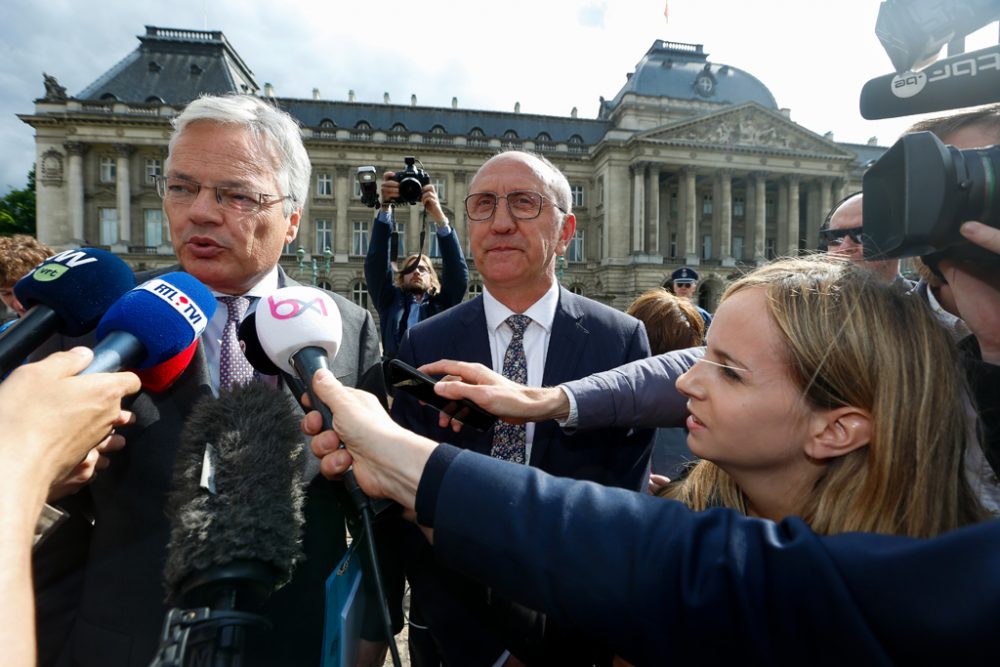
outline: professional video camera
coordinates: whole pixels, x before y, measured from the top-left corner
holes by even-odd
[[[395,172],[392,180],[399,182],[399,195],[388,203],[400,205],[408,205],[420,203],[423,187],[430,183],[430,176],[421,166],[414,166],[420,161],[412,156],[408,156],[404,158],[405,166],[402,171]],[[364,166],[357,169],[357,176],[361,191],[362,204],[376,209],[379,205],[378,187],[375,166]]]
[[[929,131],[904,136],[868,170],[863,179],[864,249],[866,260],[920,255],[960,257],[995,262],[1000,258],[965,241],[957,230],[963,221],[976,220],[995,227],[1000,226],[1000,146],[968,150],[946,146]],[[861,92],[860,106],[863,118],[880,119],[1000,102],[1000,45],[966,53],[964,47],[965,36],[1000,18],[1000,0],[887,0],[881,5],[875,30],[897,72],[868,81]],[[938,53],[947,43],[949,58],[934,63]]]

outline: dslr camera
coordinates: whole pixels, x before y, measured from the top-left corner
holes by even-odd
[[[403,170],[394,173],[392,180],[399,182],[399,195],[387,203],[402,205],[419,204],[423,187],[431,183],[429,174],[421,166],[415,166],[420,162],[414,156],[408,156],[404,158],[405,166]],[[380,206],[377,174],[374,166],[362,166],[357,169],[357,177],[361,193],[361,200],[364,205],[375,209]]]
[[[944,144],[931,132],[915,132],[902,137],[868,169],[863,178],[864,255],[870,260],[921,255],[931,266],[944,257],[996,264],[1000,257],[964,240],[958,229],[963,222],[973,220],[1000,228],[1000,146],[962,150]],[[875,31],[897,71],[865,83],[860,99],[861,115],[868,119],[888,118],[1000,102],[1000,45],[965,53],[964,36],[1000,18],[1000,0],[885,0],[880,7]],[[947,43],[949,58],[935,62],[938,53]]]
[[[408,156],[404,158],[405,166],[403,171],[396,172],[392,178],[399,183],[399,195],[389,203],[409,205],[419,203],[422,195],[422,188],[430,183],[430,176],[421,166],[416,168],[415,163],[419,162],[414,156]]]

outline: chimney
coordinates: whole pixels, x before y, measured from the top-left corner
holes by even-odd
[[[789,119],[791,114],[790,108],[782,108],[778,111],[784,118]]]
[[[383,96],[383,100],[385,104],[390,104],[390,96],[388,92],[384,92]]]
[[[312,99],[317,101],[321,99],[320,94],[320,90],[317,88],[313,88],[312,91]]]
[[[458,98],[453,96],[451,103],[451,105],[453,109],[457,109],[458,107]]]
[[[410,103],[411,101],[411,106],[417,106],[417,97],[415,94],[411,94],[411,98]]]
[[[873,136],[868,139],[867,144],[867,145],[872,146],[876,146],[878,145],[878,141],[877,136]]]
[[[828,140],[829,141],[833,141],[834,137],[834,133],[832,131],[828,131],[824,133],[824,139]]]
[[[272,84],[265,82],[264,87],[264,96],[270,98],[274,97],[274,92]]]
[[[348,91],[348,101],[351,102],[355,102],[356,100],[356,96],[355,91],[352,89]]]
[[[514,109],[514,113],[520,113],[520,102],[518,101],[519,102],[515,102]]]
[[[574,106],[571,110],[571,118],[575,118],[574,119],[578,117],[578,111],[577,107]]]

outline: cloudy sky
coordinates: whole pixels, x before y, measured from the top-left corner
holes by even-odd
[[[832,131],[836,140],[863,143],[873,136],[888,146],[913,119],[863,121],[858,112],[858,95],[866,80],[891,71],[890,63],[874,33],[879,0],[669,0],[669,18],[664,20],[664,0],[418,0],[386,2],[285,0],[281,2],[224,0],[1,0],[0,11],[0,194],[23,185],[34,160],[33,130],[15,116],[33,111],[33,100],[43,95],[42,72],[55,76],[73,96],[136,48],[145,25],[222,31],[254,73],[258,84],[273,83],[276,96],[309,98],[316,87],[325,99],[344,100],[352,89],[361,101],[381,101],[385,91],[395,103],[408,103],[412,93],[421,105],[448,106],[455,95],[463,108],[512,110],[518,101],[522,112],[568,116],[574,106],[582,118],[596,117],[599,96],[612,98],[655,39],[703,44],[711,62],[738,67],[758,77],[773,93],[779,106],[789,108],[794,121],[819,134]],[[995,25],[986,35],[969,41],[970,50],[997,42]]]

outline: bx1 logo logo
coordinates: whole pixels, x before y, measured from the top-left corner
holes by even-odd
[[[277,320],[283,320],[292,319],[310,310],[316,310],[323,317],[329,316],[324,299],[319,296],[308,302],[292,298],[281,299],[276,301],[272,295],[267,299],[272,317]]]

